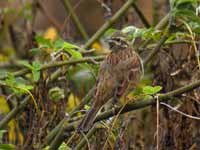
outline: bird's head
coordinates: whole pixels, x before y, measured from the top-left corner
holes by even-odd
[[[123,33],[118,31],[118,32],[113,33],[113,35],[107,40],[111,51],[115,51],[113,52],[125,49],[129,47],[128,37],[127,35]]]

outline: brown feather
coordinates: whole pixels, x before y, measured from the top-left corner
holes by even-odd
[[[100,69],[98,77],[98,81],[96,85],[96,90],[93,99],[93,103],[90,110],[83,119],[81,123],[79,124],[78,131],[83,131],[85,132],[89,130],[89,129],[92,125],[95,119],[96,115],[102,106],[110,99],[115,96],[119,97],[123,95],[128,88],[133,89],[138,83],[139,82],[143,72],[143,68],[141,60],[138,54],[129,46],[128,48],[123,49],[116,51],[111,52],[102,63],[100,67]]]

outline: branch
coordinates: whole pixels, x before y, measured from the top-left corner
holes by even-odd
[[[95,124],[92,128],[93,129],[89,129],[91,130],[87,133],[86,137],[86,138],[84,138],[81,139],[81,140],[74,149],[75,150],[81,150],[81,149],[86,143],[87,142],[86,139],[87,137],[87,139],[90,139],[94,133],[95,133],[98,128],[97,128]]]
[[[62,124],[58,132],[53,141],[52,141],[48,150],[55,150],[59,148],[59,147],[62,143],[64,139],[63,132],[64,134],[64,122],[63,125]]]
[[[68,123],[68,120],[69,119],[79,110],[83,108],[85,104],[87,104],[92,97],[93,94],[95,89],[93,87],[83,99],[81,103],[77,106],[69,113],[68,119],[66,119],[65,117],[62,121],[61,119],[60,123],[55,127],[53,128],[55,129],[51,130],[51,131],[46,137],[42,146],[41,146],[42,148],[51,143],[51,142],[58,132],[64,129],[63,123]],[[59,139],[58,137],[54,139],[54,143],[58,143],[56,141],[60,139],[60,137]],[[62,134],[59,134],[59,136],[63,136],[63,132]],[[53,145],[51,146],[55,148],[55,146]],[[59,143],[56,145],[59,146]]]
[[[134,4],[133,2],[133,5],[132,5],[138,15],[145,26],[145,27],[149,28],[150,26],[150,24],[142,12],[138,7],[135,2]]]
[[[49,68],[58,67],[66,65],[73,65],[79,63],[85,63],[83,62],[93,63],[94,59],[96,61],[102,60],[106,57],[104,56],[96,56],[94,57],[86,57],[79,59],[75,59],[63,61],[50,62],[50,63],[42,65],[41,70],[44,70]],[[26,68],[24,69],[22,69],[18,71],[12,73],[12,75],[17,76],[23,75],[27,73],[31,72],[31,70]],[[2,77],[0,77],[1,80],[6,78],[6,76]]]
[[[168,23],[170,18],[170,14],[169,13],[156,25],[155,30],[160,30],[164,28]],[[141,48],[144,49],[149,43],[149,41],[150,43],[152,39],[147,39],[141,46],[139,49]]]
[[[95,122],[101,121],[109,118],[114,116],[118,114],[119,110],[121,114],[135,110],[143,108],[151,105],[156,103],[155,99],[153,98],[151,98],[147,100],[138,100],[138,101],[127,104],[123,109],[122,108],[124,106],[116,107],[115,109],[109,110],[100,114],[96,117]],[[161,102],[163,102],[167,100],[172,97],[179,96],[184,93],[188,92],[200,86],[200,80],[198,80],[195,82],[190,84],[183,87],[177,89],[173,91],[163,94],[158,94],[160,103]],[[67,132],[74,131],[76,128],[79,122],[80,121],[75,121],[77,122],[73,122],[65,126],[65,131]],[[122,111],[120,110],[122,109]]]
[[[43,6],[42,2],[38,1],[37,3],[39,8],[41,11],[47,18],[52,25],[56,28],[61,31],[62,27],[60,23],[58,23],[56,19],[50,14],[49,15],[49,10],[45,10],[47,9]]]
[[[66,10],[68,10],[72,18],[72,19],[74,22],[77,28],[85,40],[88,40],[89,38],[89,37],[83,26],[79,20],[79,19],[74,11],[72,7],[72,5],[71,5],[69,0],[61,0],[61,1],[63,4]]]
[[[160,43],[159,41],[157,45],[148,56],[145,62],[145,64],[149,62],[156,54],[160,49],[163,43],[164,43],[168,36],[166,35],[164,35],[162,39],[161,37]],[[47,135],[45,142],[43,146],[42,147],[44,147],[44,145],[45,145],[50,143],[54,137],[58,132],[59,130],[63,130],[61,126],[60,127],[56,126],[50,133],[51,134]],[[59,144],[60,143],[55,141],[58,141],[56,140],[61,138],[58,138],[59,136],[63,136],[63,134],[59,134],[58,136],[53,142],[55,144],[51,145],[54,149],[56,147],[58,148]],[[83,102],[83,107],[86,103],[88,102],[84,103]],[[81,108],[77,109],[78,110]],[[166,18],[165,20],[167,20]],[[165,22],[164,20],[163,22]],[[161,25],[160,26],[161,28]],[[60,123],[59,124],[60,126]],[[58,146],[55,146],[56,145]]]
[[[144,62],[143,60],[144,65],[148,64],[151,59],[157,54],[164,43],[167,39],[169,35],[167,34],[165,34],[160,40],[157,44],[156,46],[148,55],[144,60]]]
[[[136,0],[129,0],[121,7],[122,8],[118,10],[112,18],[109,19],[111,20],[106,21],[101,27],[88,41],[85,45],[84,48],[85,49],[89,48],[92,44],[94,42],[99,39],[101,35],[103,35],[106,30],[111,26],[112,26],[114,22],[120,18],[134,2]]]
[[[0,122],[0,129],[3,129],[10,121],[12,119],[15,117],[16,117],[17,114],[27,105],[30,98],[28,95],[20,104],[15,106],[12,110],[12,111],[9,112]]]

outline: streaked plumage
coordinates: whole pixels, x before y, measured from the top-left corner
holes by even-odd
[[[90,110],[89,111],[83,119],[79,125],[78,130],[84,132],[88,131],[91,127],[95,119],[96,115],[102,106],[110,99],[114,97],[117,98],[121,97],[125,92],[125,91],[134,89],[134,88],[138,83],[143,73],[143,66],[141,60],[139,56],[131,47],[128,43],[127,40],[126,36],[120,32],[115,32],[109,40],[109,41],[110,48],[112,52],[105,59],[100,66],[99,74],[93,99],[93,103]]]

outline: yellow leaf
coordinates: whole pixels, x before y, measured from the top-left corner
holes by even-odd
[[[4,62],[8,61],[8,57],[2,54],[0,54],[0,62]]]
[[[14,120],[11,120],[8,124],[9,129],[8,130],[8,134],[9,142],[11,143],[15,143],[16,139],[16,137],[15,124],[16,124]]]
[[[18,139],[20,144],[23,145],[24,141],[24,137],[20,129],[18,124],[17,123],[17,127],[16,127],[18,131],[17,134],[18,132]]]
[[[94,42],[91,47],[97,50],[98,51],[102,51],[102,48],[99,42]]]
[[[57,30],[53,27],[49,27],[43,35],[44,38],[47,39],[52,40],[50,41],[55,41],[57,39],[58,35]],[[44,48],[46,49],[42,49],[49,54],[53,52],[54,51],[50,48]]]
[[[8,125],[8,138],[10,143],[15,143],[17,139],[16,136],[18,136],[18,141],[19,139],[20,144],[23,144],[23,136],[20,130],[19,129],[17,122],[13,119],[8,123],[7,127]],[[4,96],[0,96],[0,114],[6,115],[7,114],[10,112],[10,109],[6,99]],[[15,131],[18,130],[18,132]]]
[[[80,100],[77,98],[79,97],[77,97],[72,93],[71,93],[68,98],[67,104],[66,111],[69,112],[80,103]]]
[[[9,105],[8,105],[7,101],[4,96],[0,96],[0,114],[7,114],[10,110]]]
[[[55,28],[51,27],[49,27],[44,34],[44,38],[47,39],[49,39],[53,41],[58,37],[58,34]]]
[[[96,50],[96,53],[108,53],[109,51],[109,49],[108,49],[104,46],[98,42],[94,42],[91,47]]]

